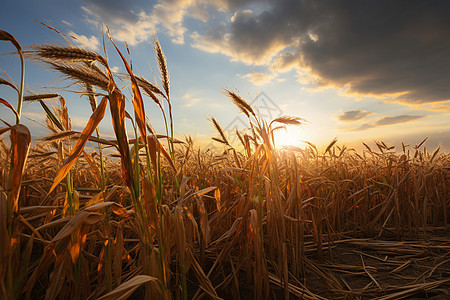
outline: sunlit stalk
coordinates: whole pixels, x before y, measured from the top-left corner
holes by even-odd
[[[68,210],[68,215],[72,216],[74,214],[73,203],[73,185],[70,172],[66,175],[67,194]],[[67,213],[66,214],[67,216]]]
[[[16,111],[17,111],[16,124],[19,124],[20,122],[20,118],[22,109],[23,99],[24,84],[25,74],[25,64],[23,54],[20,50],[18,51],[21,62],[21,79],[19,92],[18,101],[18,105]]]
[[[106,185],[105,170],[103,159],[103,147],[101,143],[99,141],[98,145],[99,153],[100,164],[101,180],[101,190],[103,191],[106,189]],[[100,138],[99,130],[97,126],[96,131],[97,137]]]

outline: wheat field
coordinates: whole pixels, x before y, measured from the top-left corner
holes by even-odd
[[[158,40],[154,39],[155,56],[160,79],[155,83],[133,73],[132,67],[109,36],[109,41],[115,48],[127,71],[120,79],[111,70],[105,56],[75,46],[36,45],[25,51],[11,34],[0,30],[0,40],[13,43],[21,60],[22,76],[19,87],[10,80],[0,79],[0,84],[13,88],[19,97],[15,108],[10,101],[0,98],[1,109],[10,109],[11,120],[2,120],[0,138],[0,276],[0,299],[7,299],[378,299],[443,299],[450,296],[450,156],[439,149],[427,150],[426,141],[396,149],[380,141],[374,149],[364,144],[365,149],[359,152],[341,145],[335,139],[322,148],[310,143],[304,148],[275,149],[274,140],[277,130],[285,126],[299,126],[305,121],[301,118],[286,116],[267,121],[259,117],[245,99],[235,91],[226,89],[224,93],[248,123],[247,131],[236,131],[239,145],[232,144],[215,118],[210,120],[218,135],[211,138],[224,149],[218,152],[204,150],[189,137],[179,141],[175,136],[167,61]],[[89,121],[81,132],[72,129],[66,101],[59,93],[24,95],[23,63],[25,58],[37,61],[60,74],[85,94],[86,104],[92,111]],[[46,116],[48,135],[31,146],[31,136],[28,128],[20,122],[23,101],[39,101]],[[144,104],[159,109],[163,117],[165,132],[156,133],[144,110]],[[115,139],[104,138],[98,128],[109,108]],[[118,80],[126,82],[131,92],[130,100],[119,87]],[[125,127],[126,119],[132,124],[134,135],[130,137]],[[133,112],[124,110],[128,99],[133,105]],[[49,105],[50,99],[57,100],[58,105]]]

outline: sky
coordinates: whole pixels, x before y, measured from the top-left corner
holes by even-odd
[[[244,126],[245,118],[224,94],[224,87],[237,92],[268,120],[283,115],[296,116],[307,120],[304,125],[279,132],[277,143],[302,146],[305,139],[322,147],[336,137],[340,143],[357,148],[364,142],[383,141],[400,149],[401,142],[415,146],[428,136],[427,146],[433,149],[440,145],[444,151],[450,151],[450,1],[327,0],[175,0],[161,1],[85,0],[81,1],[31,0],[4,1],[0,15],[0,28],[10,33],[28,50],[31,45],[48,44],[67,45],[61,35],[36,22],[40,21],[60,31],[75,45],[104,54],[103,37],[105,25],[122,52],[126,54],[126,42],[130,51],[134,72],[153,82],[158,81],[158,69],[153,50],[153,36],[157,36],[167,58],[176,135],[181,138],[190,135],[206,146],[217,133],[208,119],[213,116],[226,131]],[[26,94],[57,92],[65,97],[74,130],[82,130],[90,115],[90,106],[80,90],[37,62],[26,59]],[[23,109],[23,121],[31,130],[33,138],[37,139],[50,134],[43,124],[44,113],[38,103],[26,103]],[[20,64],[11,44],[0,41],[0,66],[15,82],[19,82]],[[157,107],[151,100],[145,99],[145,108],[153,127],[164,132],[163,122]],[[105,45],[110,65],[119,74],[126,71],[110,42],[106,38]],[[15,105],[17,96],[8,87],[0,86],[0,96]],[[113,136],[110,119],[106,117],[100,127],[104,136]],[[0,119],[13,123],[14,119],[5,107],[0,107]],[[128,102],[127,110],[132,112],[132,105]]]

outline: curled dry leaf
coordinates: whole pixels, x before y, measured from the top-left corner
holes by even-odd
[[[55,178],[52,186],[49,193],[53,191],[56,186],[63,180],[81,153],[86,143],[93,132],[103,118],[106,110],[107,103],[107,99],[105,97],[100,104],[91,116],[87,124],[76,143],[69,156],[66,158],[62,167],[58,172]]]
[[[153,167],[156,173],[157,166],[156,168],[156,159],[157,153],[162,153],[162,154],[166,159],[170,166],[172,170],[176,173],[176,169],[174,164],[170,156],[163,146],[159,141],[157,136],[153,134],[147,136],[147,140],[151,159]]]
[[[180,261],[180,264],[185,265],[186,259],[186,237],[182,208],[178,206],[176,206],[174,210],[174,214],[172,216],[174,219],[175,228],[176,244],[178,249],[178,253]]]
[[[12,88],[18,93],[19,93],[19,89],[12,83],[0,77],[0,85],[4,85],[8,86]]]
[[[205,246],[206,247],[208,246],[211,238],[211,231],[208,219],[208,214],[205,207],[203,200],[201,196],[200,195],[197,199],[197,207],[199,215],[200,228],[204,238]]]
[[[96,300],[124,300],[129,298],[138,287],[146,283],[151,282],[155,282],[159,280],[155,277],[144,275],[138,275],[133,277],[129,280],[123,283],[116,288],[112,291],[104,295]]]
[[[84,224],[91,225],[101,220],[105,216],[102,214],[86,210],[84,210],[76,213],[74,217],[70,218],[69,222],[65,225],[51,241],[53,243],[63,239],[71,234],[76,230],[80,228],[80,226]]]
[[[107,35],[110,39],[121,58],[131,79],[132,90],[133,92],[133,98],[132,102],[134,107],[135,115],[135,119],[142,137],[145,139],[147,135],[146,132],[145,120],[146,122],[145,111],[142,96],[137,82],[135,77],[129,65],[123,55],[115,44],[111,37],[112,36]]]
[[[118,230],[116,237],[113,244],[113,272],[115,277],[118,278],[118,284],[120,284],[120,282],[122,274],[122,267],[123,255],[126,251],[124,247],[123,227],[119,226],[117,230]]]
[[[149,226],[155,231],[157,227],[159,222],[159,217],[157,207],[157,202],[155,194],[155,189],[153,184],[149,178],[147,174],[144,178],[143,185],[143,204],[147,217]]]
[[[11,109],[17,118],[18,114],[14,107],[6,100],[5,100],[1,98],[0,99],[0,103],[4,105],[10,109]]]
[[[106,202],[111,196],[116,189],[111,190],[109,193],[105,198],[104,192],[101,192],[89,201],[89,205],[86,204],[86,206],[85,210],[88,211],[97,211],[104,208],[109,207],[110,207],[113,212],[114,213],[119,216],[124,218],[128,217],[133,214],[134,214],[134,211],[132,210],[127,211],[123,206],[118,203],[114,202]]]
[[[31,140],[31,135],[27,127],[21,124],[16,125],[11,127],[10,138],[11,142],[11,146],[13,158],[13,167],[11,177],[11,210],[13,213],[17,213],[19,208],[19,204],[18,202],[21,185],[22,176],[30,146]]]
[[[9,33],[5,31],[1,30],[0,31],[0,40],[10,41],[16,48],[19,52],[21,51],[21,47],[17,40]]]
[[[214,197],[216,200],[216,205],[219,212],[220,212],[222,207],[221,198],[221,194],[219,189],[216,189],[214,192]]]
[[[125,119],[125,98],[123,94],[119,91],[115,84],[110,84],[109,89],[109,93],[110,109],[113,125],[114,130],[116,137],[121,158],[122,172],[122,176],[127,186],[131,187],[131,177],[133,173],[130,158],[130,151],[128,145],[128,137],[126,132]]]

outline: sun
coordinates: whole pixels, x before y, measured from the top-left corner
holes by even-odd
[[[305,140],[305,135],[302,129],[297,127],[288,127],[285,129],[280,129],[274,132],[275,143],[275,147],[277,148],[281,148],[285,146],[298,146],[302,143],[301,142]]]

